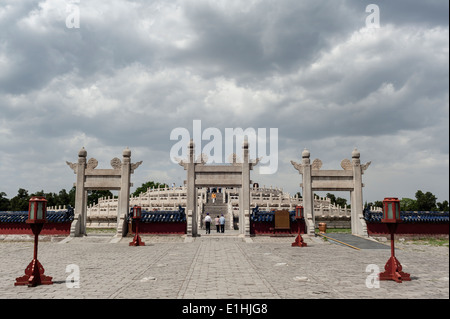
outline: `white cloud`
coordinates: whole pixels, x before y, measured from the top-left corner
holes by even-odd
[[[215,113],[217,115],[230,112],[232,117],[240,117],[245,118],[250,117],[255,117],[261,114],[266,114],[274,109],[274,105],[282,99],[269,89],[263,90],[254,89],[247,87],[237,86],[235,81],[220,78],[215,81],[215,87],[213,90],[209,90],[204,100],[207,112]]]

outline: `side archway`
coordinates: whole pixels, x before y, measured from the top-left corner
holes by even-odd
[[[131,151],[127,148],[123,150],[123,154],[122,160],[116,157],[110,161],[112,169],[97,169],[98,162],[95,158],[91,158],[86,162],[87,152],[83,147],[78,154],[78,159],[77,163],[66,162],[68,166],[72,169],[77,176],[75,185],[76,189],[74,215],[74,220],[71,227],[70,236],[77,237],[86,235],[87,203],[87,190],[115,190],[119,191],[117,218],[117,235],[124,236],[126,232],[126,228],[124,224],[126,221],[126,216],[129,210],[130,187],[133,185],[130,183],[131,175],[143,162],[131,163]]]

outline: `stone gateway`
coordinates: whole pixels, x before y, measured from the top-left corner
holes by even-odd
[[[351,207],[351,228],[353,234],[358,235],[367,236],[367,229],[363,214],[363,208],[362,187],[364,186],[362,182],[362,175],[372,162],[369,162],[363,165],[360,164],[360,152],[355,148],[352,153],[352,161],[345,159],[340,163],[343,170],[320,170],[322,163],[319,159],[315,159],[311,165],[310,160],[310,152],[305,149],[302,153],[302,164],[291,161],[292,166],[302,175],[303,181],[301,185],[303,192],[303,203],[307,233],[314,236],[315,227],[313,191],[350,191]]]
[[[250,236],[250,170],[252,170],[254,165],[257,165],[258,159],[254,163],[250,163],[249,158],[248,142],[245,140],[242,147],[243,153],[243,160],[241,163],[237,160],[237,156],[233,153],[233,160],[231,164],[227,165],[207,165],[203,153],[198,161],[194,157],[194,142],[191,140],[188,147],[188,159],[182,160],[178,160],[179,164],[187,171],[187,208],[187,234],[194,237],[197,236],[198,231],[197,204],[197,188],[202,187],[237,187],[240,189],[239,204],[239,233],[245,236]]]
[[[118,158],[113,158],[110,163],[113,169],[96,169],[98,162],[96,159],[92,158],[86,162],[87,152],[83,147],[78,154],[78,163],[66,162],[77,176],[75,185],[76,189],[74,220],[71,227],[70,236],[86,236],[87,202],[87,190],[119,190],[118,200],[117,221],[117,235],[124,235],[126,231],[126,227],[124,227],[125,217],[129,210],[130,192],[131,183],[130,178],[135,169],[141,165],[142,161],[135,163],[131,163],[131,152],[127,147],[123,152],[123,157],[122,161]]]

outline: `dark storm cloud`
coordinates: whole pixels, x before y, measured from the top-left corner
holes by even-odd
[[[185,5],[185,12],[196,38],[190,47],[183,51],[177,57],[184,63],[192,64],[207,76],[228,75],[253,81],[262,76],[266,76],[275,73],[283,73],[290,72],[294,69],[307,65],[316,58],[320,52],[330,46],[330,42],[342,36],[357,26],[357,16],[350,10],[337,2],[307,1],[283,1],[283,3],[271,1],[259,1],[245,10],[229,6],[219,7],[211,5]]]

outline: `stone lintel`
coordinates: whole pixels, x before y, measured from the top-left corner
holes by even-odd
[[[230,166],[217,166],[199,165],[195,165],[195,172],[198,173],[213,173],[217,174],[226,173],[242,173],[242,166]]]
[[[121,176],[121,170],[109,169],[91,169],[93,170],[86,169],[85,171],[85,175],[88,176]]]
[[[311,176],[314,177],[326,176],[335,177],[333,176],[340,177],[353,177],[353,171],[351,170],[312,170],[311,172]]]
[[[314,190],[319,191],[324,191],[331,190],[338,191],[336,190],[345,191],[350,191],[354,189],[354,185],[353,181],[349,180],[324,180],[316,181],[318,180],[313,180],[311,184],[311,188]]]

